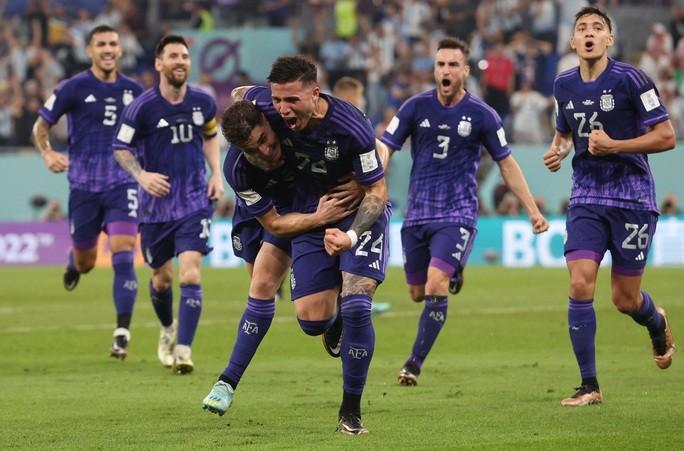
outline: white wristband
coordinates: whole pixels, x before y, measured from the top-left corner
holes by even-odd
[[[351,242],[351,246],[352,248],[356,245],[358,241],[358,237],[355,231],[351,229],[346,232],[346,233],[349,238],[350,238]]]

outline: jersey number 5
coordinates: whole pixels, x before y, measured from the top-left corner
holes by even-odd
[[[117,105],[105,105],[103,124],[109,126],[114,126],[117,121]]]

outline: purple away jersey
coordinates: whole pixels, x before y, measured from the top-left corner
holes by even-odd
[[[139,83],[119,73],[116,82],[109,83],[99,80],[89,69],[59,83],[59,84],[38,113],[49,125],[55,124],[63,114],[67,114],[69,150],[69,161],[68,178],[71,188],[92,192],[102,192],[119,185],[136,182],[118,165],[111,152],[111,145],[118,120],[124,108],[140,95],[143,89]]]
[[[383,168],[376,150],[374,133],[370,123],[363,113],[345,101],[321,94],[329,103],[328,111],[315,130],[308,133],[294,133],[285,125],[272,104],[270,88],[256,86],[247,91],[244,99],[253,101],[265,115],[281,140],[281,145],[287,164],[297,173],[296,192],[292,210],[307,213],[315,211],[319,200],[329,189],[339,184],[339,179],[353,171],[358,182],[363,185],[370,185],[384,176]]]
[[[157,86],[146,91],[125,109],[114,142],[114,149],[128,149],[141,159],[143,167],[146,171],[160,173],[168,176],[171,189],[169,194],[161,198],[152,196],[140,189],[140,221],[144,223],[165,222],[178,219],[210,206],[210,201],[207,195],[207,187],[205,161],[203,150],[203,138],[212,138],[218,133],[215,119],[216,105],[213,98],[203,90],[189,86],[182,103],[172,104],[162,97]]]
[[[633,66],[610,59],[606,69],[596,81],[583,82],[577,67],[559,74],[554,84],[554,94],[557,114],[556,129],[562,133],[572,132],[575,151],[573,159],[573,184],[570,205],[591,204],[641,210],[656,211],[654,183],[646,154],[619,154],[597,157],[591,155],[587,150],[589,133],[595,129],[602,129],[611,138],[620,140],[638,137],[650,127],[669,118],[652,81],[640,70]]]
[[[502,123],[498,114],[480,99],[468,93],[453,107],[443,107],[437,97],[437,91],[433,89],[417,95],[407,100],[389,124],[380,141],[399,151],[407,138],[411,135],[411,154],[413,159],[404,226],[443,222],[456,223],[475,228],[478,208],[476,174],[484,145],[494,160],[498,161],[510,155]]]

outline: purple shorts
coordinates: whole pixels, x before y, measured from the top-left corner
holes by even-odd
[[[303,234],[293,238],[292,244],[291,299],[295,300],[301,297],[340,286],[341,282],[341,271],[373,279],[380,283],[384,280],[388,259],[388,229],[391,209],[387,206],[384,211],[369,230],[359,236],[356,246],[339,256],[329,256],[326,252],[324,246],[325,230],[319,230]],[[336,227],[343,231],[347,231],[353,222],[354,214],[338,223]]]
[[[76,189],[70,190],[69,199],[69,211],[70,233],[75,249],[90,249],[96,245],[100,233],[103,229],[110,235],[130,235],[135,236],[137,232],[138,216],[138,192],[136,184],[123,184],[103,192],[92,192]]]
[[[208,244],[210,233],[211,218],[214,210],[210,207],[202,209],[176,220],[158,223],[140,223],[141,243],[144,258],[147,264],[153,268],[158,268],[174,257],[185,251],[196,251],[206,256],[212,249]]]
[[[405,276],[408,284],[413,285],[424,285],[427,280],[428,266],[433,266],[450,275],[462,271],[472,250],[477,230],[471,227],[467,227],[452,223],[432,223],[401,228],[401,234]]]
[[[606,250],[610,250],[613,264],[612,271],[621,275],[633,276],[642,274],[646,263],[652,239],[656,229],[658,214],[650,211],[633,210],[616,207],[592,205],[576,205],[569,208],[567,217],[566,226],[567,237],[564,249],[566,260],[590,259],[600,263]]]
[[[253,264],[261,246],[262,242],[268,242],[279,248],[289,255],[291,255],[291,237],[278,237],[273,235],[266,231],[256,219],[234,225],[231,234],[233,251],[235,255],[248,263]]]

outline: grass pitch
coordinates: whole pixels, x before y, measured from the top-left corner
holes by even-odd
[[[560,407],[560,399],[571,394],[580,380],[566,331],[567,277],[566,270],[471,267],[466,270],[466,283],[460,295],[450,298],[448,321],[424,368],[417,387],[397,387],[396,376],[411,348],[421,307],[407,298],[401,271],[393,268],[375,298],[393,305],[390,312],[374,317],[376,348],[363,401],[364,424],[372,431],[368,436],[349,437],[334,433],[341,394],[341,362],[325,355],[318,337],[308,337],[299,330],[290,301],[278,303],[276,319],[240,385],[230,411],[223,418],[201,411],[201,402],[227,361],[246,299],[248,282],[245,269],[203,269],[204,311],[193,349],[196,372],[186,376],[174,375],[158,363],[156,353],[158,326],[147,293],[148,269],[138,272],[141,287],[133,320],[129,359],[122,362],[107,357],[115,317],[111,297],[111,271],[99,269],[82,278],[79,287],[69,294],[61,288],[61,268],[0,268],[0,342],[3,348],[0,369],[0,449],[309,449],[316,450],[339,449],[684,449],[684,358],[681,347],[670,370],[660,371],[651,359],[647,331],[616,311],[610,302],[608,270],[601,270],[596,306],[598,320],[597,355],[599,376],[606,403],[577,409]],[[648,269],[643,285],[668,312],[676,340],[684,344],[684,312],[682,269]]]

